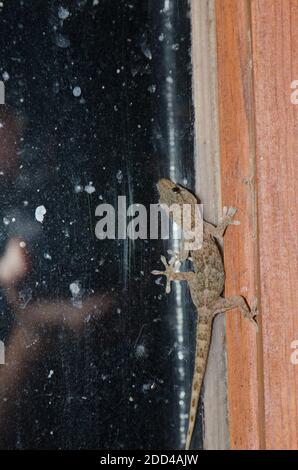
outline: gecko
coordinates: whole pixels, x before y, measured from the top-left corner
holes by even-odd
[[[228,225],[240,223],[233,219],[237,209],[233,207],[224,207],[222,217],[217,227],[203,220],[203,240],[200,248],[189,252],[183,249],[180,254],[169,251],[172,256],[168,263],[165,256],[160,257],[166,271],[151,271],[155,275],[163,275],[167,277],[166,293],[170,293],[172,281],[186,281],[189,287],[192,300],[196,309],[197,315],[195,365],[194,366],[188,427],[185,449],[189,451],[194,430],[200,395],[206,369],[210,344],[211,340],[213,319],[217,314],[225,312],[231,309],[238,308],[245,318],[249,320],[257,329],[257,323],[255,319],[257,312],[256,304],[250,309],[244,297],[236,295],[227,298],[223,297],[225,276],[223,259],[218,242],[223,236]],[[190,204],[194,211],[198,202],[197,198],[186,188],[167,179],[161,179],[157,184],[160,204],[164,204],[169,207],[173,204],[179,204],[181,211],[184,204]],[[178,270],[185,259],[191,259],[194,271],[182,272]],[[184,223],[173,219],[177,223]],[[173,218],[173,213],[168,214]]]

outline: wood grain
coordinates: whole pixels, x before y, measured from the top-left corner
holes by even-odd
[[[216,0],[218,51],[219,103],[221,138],[222,192],[224,204],[236,204],[240,209],[240,230],[228,230],[225,246],[225,256],[227,275],[227,294],[239,292],[250,297],[258,292],[261,315],[258,339],[238,315],[230,314],[227,326],[229,405],[231,447],[235,449],[298,449],[298,366],[291,363],[291,343],[298,338],[298,255],[298,212],[296,207],[298,170],[298,146],[297,137],[298,107],[291,103],[291,82],[298,79],[298,0]]]
[[[290,83],[298,78],[298,0],[252,0],[253,59],[256,126],[256,149],[260,268],[260,290],[262,310],[265,413],[266,449],[298,449],[298,366],[291,363],[291,342],[298,338],[298,221],[297,198],[298,163],[298,142],[297,138],[298,106],[293,105],[290,100]]]
[[[253,93],[252,56],[250,33],[251,29],[250,2],[246,0],[216,0],[217,33],[220,133],[221,163],[221,180],[223,204],[236,206],[238,210],[237,217],[242,225],[228,228],[225,238],[226,295],[241,294],[251,301],[252,297],[257,295],[258,287],[258,258],[255,173],[255,145]],[[252,326],[240,316],[239,312],[233,311],[227,314],[228,385],[230,443],[232,449],[257,449],[264,448],[265,444],[263,389],[262,329],[257,336]]]

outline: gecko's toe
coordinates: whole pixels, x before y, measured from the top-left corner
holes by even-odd
[[[239,220],[231,220],[230,223],[230,225],[240,225],[241,224]]]
[[[166,285],[166,292],[168,295],[171,291],[171,286],[169,278]]]
[[[228,215],[228,206],[224,206],[222,212],[222,216],[225,217]]]
[[[258,309],[258,300],[256,296],[253,296],[251,302],[251,310],[255,317],[256,316],[259,314]]]
[[[177,252],[169,249],[168,251],[167,249],[167,253],[171,255],[172,256],[177,256]]]
[[[250,322],[252,323],[256,330],[257,333],[259,331],[259,327],[257,322],[255,318],[250,318]]]
[[[223,219],[226,220],[229,225],[240,225],[240,221],[236,220],[233,220],[233,218],[237,211],[237,208],[232,206],[224,206],[223,211]]]
[[[237,208],[232,206],[228,206],[227,209],[227,216],[232,217],[236,214],[237,210]]]
[[[168,268],[168,263],[165,257],[165,256],[162,255],[161,258],[161,260],[163,264],[166,269]]]
[[[232,206],[224,206],[223,211],[223,217],[232,217],[236,214],[237,210],[238,209]]]
[[[179,254],[176,252],[172,250],[167,250],[167,251],[170,256],[170,257],[168,264],[171,265],[169,266],[177,264],[181,264],[179,260]]]
[[[249,313],[246,313],[246,318],[253,324],[257,331],[258,331],[259,327],[256,319],[259,313],[258,311],[257,304],[257,298],[254,296],[251,301],[251,307]]]
[[[258,306],[258,301],[257,297],[254,296],[252,299],[251,304],[251,315],[252,319],[258,330],[258,326],[257,322],[256,318],[257,319],[259,315]]]

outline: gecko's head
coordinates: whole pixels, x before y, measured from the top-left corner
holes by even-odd
[[[198,202],[196,198],[190,191],[175,183],[170,180],[164,178],[159,180],[157,184],[157,188],[159,193],[159,199],[161,204],[165,204],[169,206],[173,204],[177,204],[181,205],[186,204],[197,204]]]

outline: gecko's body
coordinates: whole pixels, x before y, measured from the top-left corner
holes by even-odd
[[[226,298],[221,296],[224,289],[224,277],[225,279],[223,260],[216,239],[222,237],[227,226],[233,223],[233,219],[236,209],[232,208],[225,208],[224,215],[219,225],[215,227],[207,222],[203,221],[203,241],[201,249],[189,252],[195,272],[177,272],[177,266],[189,256],[186,251],[180,256],[173,257],[168,265],[165,257],[161,257],[167,271],[152,271],[155,275],[167,275],[167,292],[170,292],[170,281],[187,281],[189,286],[192,299],[197,311],[198,316],[197,320],[195,365],[193,378],[188,430],[186,440],[186,449],[189,449],[194,429],[201,388],[206,368],[211,337],[213,319],[216,314],[238,307],[246,318],[250,319],[255,325],[254,318],[256,313],[251,311],[243,297],[237,296]],[[193,194],[184,188],[166,179],[161,179],[157,185],[160,196],[160,203],[170,206],[174,204],[188,204],[195,205],[199,203]]]

